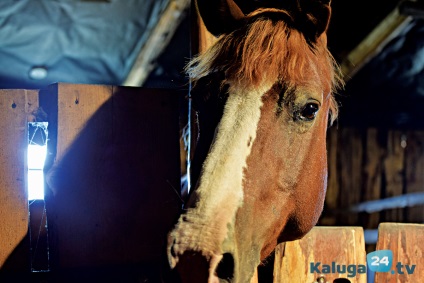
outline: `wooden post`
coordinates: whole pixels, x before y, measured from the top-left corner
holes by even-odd
[[[337,278],[345,278],[356,283],[366,283],[366,273],[358,273],[360,264],[366,269],[366,257],[363,231],[362,227],[341,227],[315,226],[303,239],[285,243],[285,246],[280,244],[276,249],[274,271],[274,283],[309,282],[315,282],[320,275],[325,275],[325,282],[332,282]],[[328,273],[324,271],[324,265],[329,265],[331,269],[333,261],[337,265],[355,265],[356,269],[355,276],[353,276],[353,272],[349,273],[347,268],[344,272],[333,272],[332,270]],[[311,266],[317,267],[316,263],[320,263],[317,269],[322,273],[317,273]]]
[[[33,90],[0,90],[0,127],[1,131],[0,140],[0,270],[8,269],[12,269],[20,271],[29,271],[28,258],[29,260],[29,249],[23,252],[20,259],[16,258],[12,259],[13,254],[17,251],[18,246],[27,234],[28,228],[28,201],[26,185],[26,154],[28,145],[27,128],[28,119],[32,118],[31,114],[38,106],[38,92]],[[11,267],[7,265],[7,261],[18,261],[20,265]]]
[[[179,133],[178,92],[166,90],[93,85],[55,84],[40,93],[40,103],[49,116],[49,134],[50,140],[48,152],[50,158],[46,161],[48,169],[47,180],[46,207],[48,219],[52,269],[60,272],[60,283],[70,278],[63,274],[79,272],[95,274],[96,280],[124,273],[118,268],[125,268],[128,274],[143,272],[143,266],[150,265],[146,272],[159,277],[158,262],[162,261],[165,250],[167,232],[171,229],[181,209],[180,192]],[[81,273],[77,273],[75,281],[82,282]]]
[[[154,28],[151,30],[147,40],[141,49],[134,63],[123,84],[126,86],[143,86],[149,75],[156,66],[156,61],[168,45],[179,25],[183,19],[186,11],[190,4],[190,0],[170,0],[168,5],[161,14],[160,18]]]
[[[377,250],[391,250],[393,253],[393,260],[391,272],[377,272],[375,275],[375,282],[378,283],[382,282],[393,283],[409,283],[422,282],[424,275],[424,240],[424,224],[388,223],[381,223],[379,226],[379,232],[377,246]],[[411,274],[407,274],[409,270]],[[408,264],[408,270],[406,267]]]

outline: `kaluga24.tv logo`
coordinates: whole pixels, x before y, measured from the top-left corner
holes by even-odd
[[[401,262],[397,262],[393,269],[393,252],[390,250],[379,250],[374,252],[367,254],[367,264],[370,271],[377,272],[389,272],[392,274],[413,274],[415,270],[416,266],[415,264],[402,264]]]
[[[401,262],[397,262],[393,267],[393,252],[390,250],[379,250],[374,252],[367,254],[367,266],[363,264],[355,265],[357,264],[351,264],[347,265],[343,264],[337,264],[336,262],[332,262],[329,264],[324,264],[320,262],[310,262],[310,273],[327,274],[332,274],[336,273],[341,274],[347,274],[347,277],[354,277],[358,274],[366,274],[368,265],[368,269],[373,272],[389,272],[392,274],[407,274],[409,275],[414,273],[416,266],[415,264],[402,264]]]

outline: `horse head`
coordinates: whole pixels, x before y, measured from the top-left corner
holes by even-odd
[[[220,38],[209,50],[190,61],[187,71],[195,83],[191,94],[198,117],[199,137],[192,163],[192,181],[195,185],[174,230],[170,232],[168,240],[168,257],[171,267],[177,270],[183,282],[226,282],[243,283],[250,282],[256,267],[271,253],[278,243],[298,239],[307,233],[316,223],[322,211],[327,183],[326,131],[328,126],[337,115],[337,106],[333,93],[342,82],[338,73],[338,68],[327,48],[326,34],[331,12],[329,0],[286,0],[286,1],[197,0],[197,9],[209,31]]]

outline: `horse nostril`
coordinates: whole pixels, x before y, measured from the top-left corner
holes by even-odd
[[[223,256],[216,269],[216,274],[218,278],[230,281],[234,278],[234,269],[235,267],[233,255],[229,253],[224,253]]]

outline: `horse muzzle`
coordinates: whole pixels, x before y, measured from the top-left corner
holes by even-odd
[[[238,282],[236,277],[236,258],[231,247],[235,246],[234,239],[228,231],[224,237],[218,235],[223,233],[215,225],[207,225],[201,224],[188,220],[190,218],[183,215],[175,228],[168,236],[167,254],[170,267],[178,273],[182,283],[209,283]],[[222,242],[221,238],[225,238]]]

